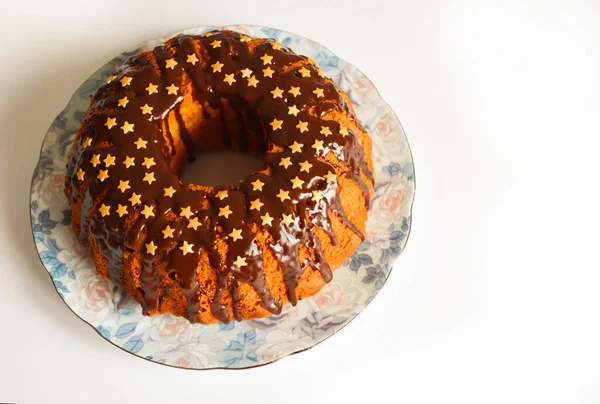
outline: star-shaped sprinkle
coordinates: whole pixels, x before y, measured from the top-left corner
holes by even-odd
[[[312,92],[318,97],[316,98],[320,98],[324,97],[324,90],[321,88],[317,88]]]
[[[342,136],[344,137],[348,135],[349,135],[348,130],[346,127],[342,126],[339,131]]]
[[[281,50],[282,48],[282,47],[279,43],[275,42],[270,42],[271,45],[274,50]]]
[[[313,195],[311,199],[316,202],[318,202],[323,198],[322,191],[318,190],[314,190],[316,191],[312,191],[312,195]]]
[[[255,210],[260,211],[261,207],[264,205],[258,198],[253,201],[252,201],[250,206],[250,210]]]
[[[294,96],[295,97],[299,95],[301,95],[300,88],[301,87],[296,87],[292,86],[288,92]]]
[[[259,80],[257,80],[255,76],[253,76],[248,79],[248,86],[251,87],[255,87],[256,89],[258,82],[259,84]]]
[[[193,217],[188,223],[187,228],[193,228],[193,230],[197,230],[198,227],[202,225],[201,224],[198,219],[197,217]]]
[[[278,87],[277,87],[269,93],[273,94],[273,98],[282,98],[283,90]]]
[[[94,167],[96,167],[99,163],[100,165],[100,154],[94,154],[91,159],[90,162],[93,166]]]
[[[177,93],[179,89],[179,87],[178,87],[173,84],[169,85],[171,86],[166,87],[167,91],[168,91],[168,95],[177,95]]]
[[[144,157],[144,161],[142,164],[142,166],[144,166],[148,169],[149,169],[156,164],[153,157],[151,158]]]
[[[184,256],[185,255],[189,253],[193,253],[193,244],[189,244],[186,240],[185,242],[184,240],[183,245],[178,249],[182,250]]]
[[[131,206],[135,206],[137,204],[141,204],[141,195],[134,192],[130,198],[127,200],[133,205]]]
[[[106,164],[105,165],[107,168],[111,166],[111,165],[115,165],[115,156],[111,156],[110,154],[107,154],[106,158],[102,161]]]
[[[142,114],[152,114],[153,107],[150,106],[146,103],[144,106],[140,107]]]
[[[131,188],[129,184],[129,180],[126,181],[120,180],[118,185],[117,188],[118,189],[123,193],[128,189],[130,189]]]
[[[116,118],[113,118],[107,117],[107,121],[105,122],[104,126],[108,127],[108,129],[110,129],[115,126],[117,125]]]
[[[288,107],[288,114],[292,115],[297,116],[297,114],[301,111],[295,106],[297,105],[293,105]]]
[[[208,32],[201,35],[204,37],[210,37],[215,34],[212,32]]]
[[[121,217],[129,212],[126,206],[119,204],[118,203],[118,207],[116,211],[119,216],[120,217]]]
[[[77,176],[79,180],[79,181],[83,181],[85,176],[85,172],[80,168],[79,169],[77,172]]]
[[[297,130],[298,128],[301,134],[302,133],[306,131],[308,131],[308,122],[299,121],[299,122],[296,126]]]
[[[100,170],[98,175],[97,178],[102,182],[109,177],[108,172],[108,170]]]
[[[245,35],[243,35],[240,37],[240,41],[243,42],[248,42],[252,39],[251,38]]]
[[[271,65],[272,63],[273,56],[265,55],[259,58],[262,60],[264,65]]]
[[[136,145],[137,149],[141,149],[142,148],[146,149],[147,147],[147,141],[145,141],[140,137],[134,144]]]
[[[323,177],[328,181],[326,182],[331,183],[335,181],[337,177],[336,174],[330,171],[328,171],[328,173]]]
[[[156,179],[154,173],[155,172],[145,172],[145,174],[143,180],[149,184],[157,180]]]
[[[282,223],[286,225],[288,228],[294,221],[292,214],[283,214],[282,217]]]
[[[229,74],[226,74],[224,80],[223,78],[223,82],[225,82],[229,84],[230,86],[235,82],[236,82],[235,78],[233,73]]]
[[[228,191],[226,190],[220,190],[215,196],[221,200],[222,200],[227,197],[228,197]]]
[[[306,78],[310,77],[310,70],[306,69],[306,67],[302,67],[299,71],[302,77]]]
[[[241,256],[237,256],[237,258],[234,262],[233,264],[237,267],[241,269],[242,267],[247,266],[246,258],[244,257],[243,259]]]
[[[113,75],[106,79],[105,83],[108,84],[112,82],[116,79],[117,76]]]
[[[326,77],[323,71],[319,69],[317,73],[318,75],[319,76],[323,78],[325,78]]]
[[[108,206],[104,204],[103,203],[99,209],[100,214],[101,212],[102,217],[104,217],[110,214],[110,206]]]
[[[287,199],[291,199],[289,196],[289,191],[285,191],[281,189],[280,189],[279,193],[275,196],[279,198],[280,198],[281,202],[283,202]]]
[[[88,137],[88,139],[87,137],[83,143],[83,148],[85,149],[90,146],[91,146],[92,142],[92,138]]]
[[[221,70],[224,65],[224,64],[218,61],[211,65],[211,66],[213,69],[213,73],[217,72],[221,72]]]
[[[164,230],[161,231],[164,239],[171,238],[173,238],[174,231],[175,230],[168,225],[167,225]]]
[[[324,135],[326,137],[332,134],[332,133],[328,126],[321,126],[320,134]]]
[[[231,237],[232,238],[234,242],[238,240],[243,238],[241,234],[242,230],[240,229],[235,229],[235,227],[231,233],[229,233],[229,237]]]
[[[130,166],[135,166],[134,159],[135,161],[135,157],[131,157],[127,156],[124,161],[123,163],[126,167],[127,168],[132,167]]]
[[[291,165],[293,164],[290,157],[285,157],[280,160],[279,166],[284,166],[285,170],[286,169]]]
[[[310,169],[314,166],[307,160],[298,164],[301,167],[300,172],[304,172],[309,173]]]
[[[132,80],[132,77],[126,76],[120,80],[121,85],[124,87],[125,87],[129,86]]]
[[[292,153],[300,153],[304,145],[299,143],[296,141],[294,141],[294,143],[288,147],[292,150]]]
[[[131,124],[126,121],[125,122],[121,128],[123,130],[124,134],[126,134],[130,132],[134,132],[134,124]]]
[[[323,142],[323,140],[315,140],[314,144],[310,147],[314,148],[317,153],[322,150],[324,149]]]
[[[272,126],[273,131],[277,130],[282,128],[283,120],[279,120],[275,119],[269,124]]]
[[[218,216],[220,217],[223,216],[227,219],[229,215],[233,213],[229,208],[229,205],[226,206],[222,208],[219,208],[219,212]]]
[[[214,40],[214,41],[210,43],[210,47],[211,45],[213,49],[221,47],[221,45],[222,41],[218,40]]]
[[[266,77],[273,78],[273,74],[275,71],[268,66],[268,67],[262,70],[264,77]]]
[[[145,245],[147,254],[155,255],[155,251],[157,248],[157,247],[152,240],[150,243],[146,243]]]
[[[292,189],[300,188],[301,189],[305,181],[301,180],[297,175],[295,178],[290,180],[292,184]]]
[[[152,207],[147,205],[144,205],[144,209],[141,212],[142,216],[143,214],[147,220],[150,217],[156,216],[155,215]]]
[[[241,70],[242,76],[242,78],[250,78],[252,75],[253,71],[248,68]]]
[[[168,197],[172,197],[173,195],[176,191],[171,185],[169,188],[165,188],[163,189],[164,193],[164,196]]]
[[[253,191],[262,191],[264,184],[260,179],[257,179],[257,180],[251,183],[251,184],[253,187]]]
[[[193,65],[199,61],[196,55],[197,54],[189,54],[188,56],[187,54],[187,59],[186,61],[187,63],[191,63]]]
[[[148,93],[150,95],[152,95],[154,93],[158,93],[158,85],[157,85],[150,83],[149,84],[145,89]]]
[[[190,217],[193,216],[193,213],[190,206],[188,206],[181,209],[180,214],[181,217],[184,217],[189,220]]]
[[[127,96],[124,97],[118,100],[118,107],[123,107],[124,109],[129,101]]]
[[[174,68],[178,63],[174,58],[170,58],[172,59],[167,59],[165,62],[165,67],[173,70]]]
[[[271,226],[272,224],[273,217],[270,216],[268,212],[264,214],[266,215],[261,216],[262,221],[262,225],[264,226],[266,225]]]

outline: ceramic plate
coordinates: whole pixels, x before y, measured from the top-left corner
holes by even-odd
[[[305,350],[324,340],[342,328],[367,306],[383,285],[406,242],[411,224],[411,207],[415,187],[413,163],[408,143],[397,117],[365,75],[321,45],[297,35],[265,27],[243,25],[226,27],[257,37],[270,37],[299,53],[311,57],[350,97],[362,124],[372,138],[375,170],[375,193],[369,214],[366,239],[352,257],[335,272],[333,280],[312,298],[302,300],[294,307],[288,305],[280,315],[258,320],[211,325],[191,324],[185,319],[169,315],[143,316],[139,305],[111,283],[97,276],[90,252],[78,243],[71,228],[71,212],[63,191],[66,156],[89,102],[89,98],[106,78],[131,55],[150,49],[178,33],[199,34],[215,28],[211,27],[193,28],[145,43],[113,59],[84,82],[52,124],[43,142],[39,161],[33,176],[31,192],[31,220],[34,239],[41,261],[51,277],[60,296],[76,315],[93,327],[107,341],[137,356],[162,364],[192,369],[245,368],[268,364],[282,357]]]

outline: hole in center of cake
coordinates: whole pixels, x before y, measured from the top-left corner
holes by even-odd
[[[248,153],[233,151],[212,151],[208,152],[200,152],[196,154],[195,161],[187,163],[179,179],[186,185],[190,184],[206,186],[222,186],[235,185],[244,179],[253,172],[260,170],[264,163],[262,155],[252,153]]]

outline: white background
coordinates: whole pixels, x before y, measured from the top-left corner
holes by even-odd
[[[600,403],[600,157],[600,3],[596,1],[324,1],[180,1],[11,1],[0,4],[0,372],[0,400],[24,403],[203,403],[461,403],[554,403],[577,404]],[[400,117],[410,141],[416,162],[417,188],[412,231],[407,248],[381,293],[356,320],[321,346],[271,365],[248,371],[186,371],[153,364],[129,355],[105,342],[62,303],[37,258],[31,238],[28,207],[30,178],[45,131],[81,82],[108,59],[141,42],[188,26],[252,23],[277,27],[314,39],[365,71]]]

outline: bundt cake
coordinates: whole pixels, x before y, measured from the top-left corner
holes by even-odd
[[[253,38],[236,32],[215,30],[202,35],[179,35],[163,45],[129,58],[95,93],[78,132],[68,159],[65,192],[72,208],[73,228],[81,243],[90,247],[98,273],[123,288],[131,297],[142,304],[144,315],[167,313],[187,317],[191,322],[210,323],[258,318],[280,313],[283,305],[316,294],[332,277],[332,271],[350,257],[363,239],[373,184],[370,138],[357,121],[348,96],[337,88],[310,58],[298,55],[271,39]],[[264,155],[264,166],[236,185],[215,187],[181,183],[180,174],[199,151],[234,150]]]

